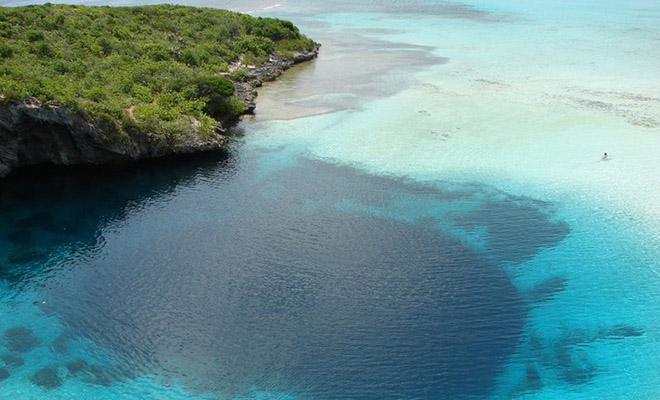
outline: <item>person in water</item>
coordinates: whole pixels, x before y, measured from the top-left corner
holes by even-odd
[[[608,156],[607,152],[604,152],[601,159],[604,160],[606,160]]]

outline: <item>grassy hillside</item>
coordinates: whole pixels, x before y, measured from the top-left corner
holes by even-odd
[[[169,5],[130,7],[97,7],[47,4],[12,8],[0,7],[0,101],[5,104],[35,97],[45,105],[56,105],[80,112],[88,120],[102,125],[110,136],[121,136],[132,130],[145,133],[155,143],[172,146],[193,134],[202,137],[213,134],[215,121],[212,117],[222,118],[242,113],[242,103],[233,97],[234,84],[222,74],[228,72],[228,64],[242,57],[245,64],[256,64],[266,60],[269,54],[276,52],[285,53],[313,48],[314,42],[300,34],[292,22],[256,17],[222,10]]]

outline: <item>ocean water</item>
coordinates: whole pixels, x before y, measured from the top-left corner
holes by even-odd
[[[25,171],[0,182],[0,399],[152,398],[163,399],[660,399],[660,157],[660,4],[650,1],[591,0],[542,2],[475,0],[465,3],[430,1],[198,1],[185,3],[290,19],[323,45],[318,60],[296,67],[260,90],[256,115],[240,123],[237,142],[225,153],[110,168]],[[115,1],[84,4],[139,4]]]

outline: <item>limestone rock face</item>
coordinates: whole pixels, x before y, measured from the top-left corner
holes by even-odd
[[[192,141],[176,148],[169,149],[151,147],[145,137],[135,134],[127,138],[118,138],[105,134],[102,126],[90,123],[80,116],[64,108],[32,101],[0,107],[0,177],[17,168],[42,164],[66,165],[85,164],[99,164],[157,157],[177,153],[183,153],[208,150],[220,148],[224,140],[219,134],[216,139],[208,141]]]
[[[18,168],[41,164],[64,165],[113,163],[172,155],[218,150],[225,144],[224,129],[221,124],[235,123],[237,121],[220,121],[216,130],[217,134],[211,139],[192,138],[187,142],[172,148],[155,147],[150,144],[145,135],[136,133],[120,138],[105,131],[103,125],[88,122],[80,115],[54,104],[42,104],[35,99],[17,104],[0,105],[0,177],[5,176],[13,170]],[[245,113],[252,113],[255,107],[256,89],[264,81],[273,80],[293,64],[314,59],[318,53],[318,47],[310,51],[298,53],[289,56],[272,56],[268,62],[248,69],[248,73],[242,82],[235,82],[236,94],[245,104]]]
[[[14,104],[0,108],[0,175],[4,175],[15,168],[32,165],[46,163],[65,165],[113,159],[122,154],[128,156],[137,153],[137,149],[117,144],[103,144],[102,133],[100,129],[64,109],[56,107],[44,107],[35,101],[30,103]]]

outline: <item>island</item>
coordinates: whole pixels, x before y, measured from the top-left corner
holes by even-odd
[[[302,34],[291,22],[272,18],[261,18],[225,10],[172,5],[121,7],[46,4],[20,7],[0,7],[0,178],[18,168],[44,164],[65,165],[110,163],[221,149],[227,142],[226,129],[237,122],[240,116],[255,111],[256,88],[266,81],[273,80],[291,65],[316,58],[320,45]]]

